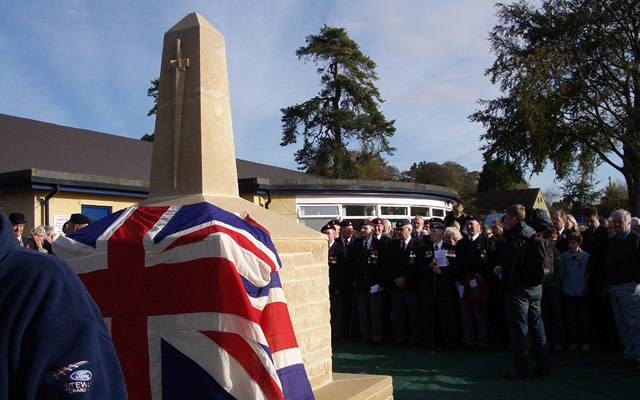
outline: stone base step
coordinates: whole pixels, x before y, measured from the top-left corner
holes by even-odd
[[[333,373],[333,381],[321,387],[317,388],[314,392],[316,400],[382,400],[393,399],[393,392],[392,379],[390,376],[357,374],[337,373]]]

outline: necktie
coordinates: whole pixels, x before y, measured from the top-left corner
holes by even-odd
[[[406,243],[407,242],[403,241],[401,243],[401,249],[402,251],[406,250]]]

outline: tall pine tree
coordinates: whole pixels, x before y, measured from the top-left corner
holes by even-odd
[[[383,153],[391,154],[395,149],[389,145],[389,139],[395,132],[394,121],[387,121],[378,107],[383,101],[377,88],[374,83],[378,78],[375,72],[375,63],[361,52],[358,45],[349,38],[345,29],[324,26],[318,35],[310,35],[306,37],[306,46],[300,47],[296,52],[297,58],[315,63],[321,82],[321,88],[318,94],[306,102],[282,109],[282,146],[295,144],[301,138],[303,142],[302,148],[294,154],[300,170],[332,178],[363,178],[365,173],[360,166],[361,160],[368,160]],[[347,147],[354,141],[360,146],[351,150]]]

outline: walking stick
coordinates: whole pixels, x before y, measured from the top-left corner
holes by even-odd
[[[352,297],[352,304],[350,316],[349,326],[348,331],[348,336],[347,334],[348,339],[351,339],[353,322],[355,312],[356,296],[355,290]]]
[[[434,339],[435,334],[435,330],[434,326],[435,322],[435,316],[436,288],[436,275],[433,271],[433,269],[432,268],[433,280],[433,294],[432,303],[431,326],[431,349],[430,354],[433,356],[435,352],[435,337]]]

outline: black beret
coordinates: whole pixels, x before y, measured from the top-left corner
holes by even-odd
[[[69,221],[70,222],[77,225],[84,224],[90,224],[91,220],[86,216],[82,214],[78,213],[74,214],[72,214]]]
[[[324,233],[328,230],[335,230],[334,224],[333,224],[330,222],[329,222],[321,228],[321,232]]]
[[[367,226],[368,226],[374,227],[376,225],[371,221],[365,221],[361,223],[360,227]]]
[[[476,216],[470,215],[464,219],[464,221],[465,225],[468,221],[475,221],[482,225],[482,221]]]
[[[329,221],[328,220],[327,224],[336,225],[340,225],[340,221],[337,219],[333,219]]]
[[[441,218],[431,218],[429,222],[430,229],[434,230],[440,230],[444,231],[446,228],[446,226]]]
[[[401,220],[396,223],[396,229],[400,229],[407,225],[411,225],[411,222],[407,219],[403,219],[405,220]]]
[[[353,226],[351,221],[347,220],[344,220],[340,222],[340,227],[344,228],[346,227]]]

